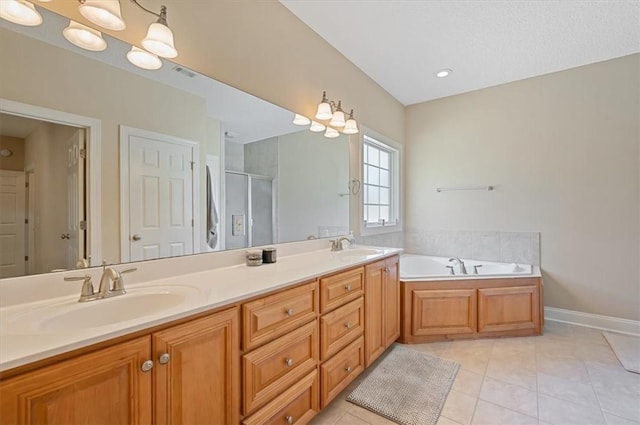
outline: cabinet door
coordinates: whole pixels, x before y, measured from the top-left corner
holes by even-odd
[[[476,330],[477,301],[475,289],[454,289],[450,290],[413,290],[411,296],[411,336],[418,336],[475,334]]]
[[[164,424],[237,424],[239,420],[239,401],[240,397],[239,376],[239,318],[238,307],[154,333],[152,338],[155,367],[155,394],[154,401],[155,423],[159,425]]]
[[[383,307],[383,282],[385,278],[386,261],[382,260],[365,267],[365,366],[367,367],[385,351],[385,341],[383,335],[384,316]]]
[[[540,325],[539,292],[537,285],[517,287],[478,289],[478,332],[483,333],[538,329]]]
[[[396,256],[386,260],[386,274],[383,288],[384,314],[384,334],[385,348],[387,348],[399,338],[400,334],[400,298],[399,275],[398,264],[399,266],[399,258]]]
[[[123,343],[12,378],[0,383],[0,424],[151,424],[152,411],[151,402],[152,377],[151,372],[142,372],[141,367],[142,363],[149,360],[151,349],[149,336]]]

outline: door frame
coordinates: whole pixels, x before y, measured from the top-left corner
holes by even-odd
[[[101,120],[94,118],[28,104],[6,99],[0,97],[0,112],[32,119],[79,128],[84,128],[86,133],[85,138],[86,148],[86,172],[87,184],[85,188],[87,195],[85,201],[87,210],[86,219],[88,224],[87,239],[87,256],[90,260],[90,266],[102,265],[102,252],[101,193],[101,129]]]
[[[156,140],[167,143],[190,147],[193,153],[192,188],[192,207],[194,224],[192,228],[193,236],[192,242],[193,246],[193,254],[201,252],[200,239],[201,228],[200,223],[201,219],[200,202],[200,163],[199,142],[137,128],[119,125],[119,144],[120,158],[119,162],[120,174],[120,262],[130,262],[130,245],[129,237],[130,233],[129,212],[129,169],[130,165],[129,150],[129,137],[134,136]]]

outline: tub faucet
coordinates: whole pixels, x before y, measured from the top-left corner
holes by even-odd
[[[457,257],[456,257],[449,258],[448,262],[457,262],[460,268],[460,274],[466,275],[467,273],[468,275],[464,262]]]

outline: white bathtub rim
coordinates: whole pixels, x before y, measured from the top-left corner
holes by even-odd
[[[433,281],[448,280],[467,280],[490,279],[504,279],[542,277],[541,271],[539,267],[535,265],[524,264],[520,263],[505,263],[464,258],[460,260],[465,262],[467,266],[467,270],[472,270],[474,264],[487,264],[504,266],[517,265],[530,267],[532,273],[511,273],[489,274],[471,274],[463,275],[459,274],[453,275],[447,273],[439,274],[417,275],[402,275],[402,266],[399,267],[399,280],[406,282]],[[420,257],[442,262],[448,262],[448,257],[431,256],[415,254],[403,254],[400,258],[400,265],[403,257]]]

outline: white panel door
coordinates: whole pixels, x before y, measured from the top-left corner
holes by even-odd
[[[4,278],[16,276],[21,276],[25,274],[25,220],[26,216],[25,187],[25,172],[0,170],[0,278]]]
[[[129,236],[130,260],[135,261],[168,257],[190,254],[194,253],[193,242],[193,178],[192,163],[194,159],[193,148],[182,144],[176,144],[139,136],[129,135]]]
[[[79,128],[66,143],[67,149],[67,232],[63,237],[66,247],[67,256],[66,263],[66,269],[73,269],[80,265],[85,257],[85,230],[82,229],[80,223],[85,220],[84,197],[84,178],[85,169],[84,165],[85,161],[81,153],[84,149],[84,130]]]

